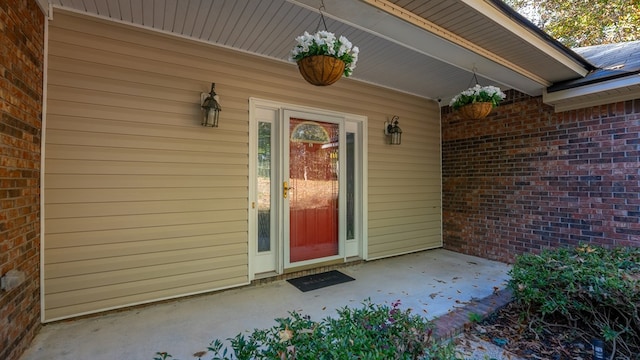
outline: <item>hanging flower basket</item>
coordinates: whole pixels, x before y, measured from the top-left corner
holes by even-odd
[[[475,86],[464,91],[455,96],[451,99],[450,106],[455,110],[460,111],[461,118],[468,119],[481,119],[489,115],[493,107],[496,107],[506,96],[500,89],[494,86],[485,86],[483,87],[477,84]]]
[[[470,120],[473,119],[480,119],[484,118],[489,115],[494,105],[490,102],[476,102],[469,104],[465,105],[459,108],[459,111],[462,118]]]
[[[325,86],[333,84],[341,78],[344,72],[345,63],[341,60],[331,56],[321,55],[316,55],[314,56],[308,56],[297,61],[299,72],[305,80],[311,84],[318,86]]]
[[[327,31],[319,31],[312,35],[307,32],[296,38],[296,45],[291,52],[289,60],[297,63],[300,73],[306,81],[314,85],[321,86],[331,85],[341,78],[342,76],[349,77],[355,68],[358,57],[359,49],[351,44],[347,38],[343,36],[337,37],[334,34]]]

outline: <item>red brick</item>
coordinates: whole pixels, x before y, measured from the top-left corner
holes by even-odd
[[[0,275],[14,269],[26,272],[26,281],[17,288],[0,294],[0,359],[18,359],[38,331],[40,324],[40,283],[39,279],[40,237],[39,197],[40,179],[40,156],[42,99],[44,31],[44,16],[35,0],[11,0],[7,2],[0,2],[0,48],[4,50],[0,54],[0,187],[0,238]]]
[[[574,245],[587,242],[610,246],[640,246],[640,178],[638,169],[640,136],[636,122],[640,115],[640,100],[630,101],[556,113],[538,97],[533,97],[510,90],[505,101],[487,118],[480,120],[460,120],[457,113],[446,107],[442,109],[443,173],[443,235],[445,248],[487,258],[510,262],[520,253],[537,252],[545,248]]]

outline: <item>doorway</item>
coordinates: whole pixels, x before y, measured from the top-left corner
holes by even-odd
[[[289,227],[288,238],[285,248],[289,250],[288,260],[290,264],[317,259],[334,257],[340,254],[339,224],[341,209],[339,198],[341,193],[340,188],[342,183],[339,158],[340,150],[340,129],[344,124],[338,119],[327,119],[326,121],[310,120],[311,114],[298,114],[305,118],[293,117],[289,111],[285,111],[285,123],[288,122],[288,143],[285,147],[284,165],[283,199],[285,219],[284,228]]]
[[[363,162],[365,117],[276,103],[263,100],[250,99],[250,165],[249,264],[251,278],[270,276],[283,273],[285,269],[343,259],[365,257],[364,245],[363,184],[365,169]]]

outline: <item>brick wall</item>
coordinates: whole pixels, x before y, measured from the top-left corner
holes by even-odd
[[[595,243],[607,246],[640,246],[640,99],[555,114],[551,107],[542,104],[542,99],[510,91],[505,102],[484,120],[460,120],[458,114],[447,107],[442,110],[443,138],[443,231],[445,248],[491,259],[512,262],[516,254],[559,246],[567,246],[582,243]]]
[[[35,0],[0,1],[0,193],[0,274],[4,275],[9,270],[16,269],[26,274],[26,281],[13,290],[0,292],[0,359],[17,359],[32,340],[40,325],[40,281],[39,277],[40,243],[40,165],[44,27],[44,16]]]

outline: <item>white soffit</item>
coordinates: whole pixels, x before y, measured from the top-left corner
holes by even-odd
[[[441,24],[430,23],[426,18],[385,0],[324,0],[327,26],[330,31],[347,36],[353,43],[361,48],[360,58],[352,79],[381,86],[428,99],[442,99],[441,105],[445,105],[452,96],[470,86],[474,68],[481,84],[499,86],[504,89],[514,89],[533,96],[541,95],[543,90],[553,82],[570,79],[579,76],[531,44],[527,43],[458,0],[411,0],[411,5],[444,7],[445,13]],[[318,0],[48,0],[55,7],[117,22],[145,28],[286,62],[296,37],[306,31],[314,31],[319,24]],[[480,45],[444,28],[454,22],[460,26],[467,26],[471,33],[480,36],[477,31],[499,31],[503,37],[509,37],[509,47],[501,49],[502,54],[497,54],[498,40]],[[392,13],[369,2],[392,6],[396,11]],[[466,22],[460,17],[464,14],[472,15],[473,21]],[[517,29],[525,27],[512,20]],[[41,4],[47,0],[36,0]]]
[[[543,88],[552,84],[538,76],[518,67],[504,59],[491,54],[488,50],[480,48],[468,43],[464,47],[447,39],[452,36],[461,39],[448,31],[387,1],[375,0],[346,1],[341,0],[324,0],[327,15],[358,28],[394,42],[415,51],[469,72],[475,68],[482,77],[531,95],[541,95]],[[286,0],[305,5],[311,8],[317,5],[318,0]]]
[[[37,3],[42,11],[47,17],[49,9],[49,4],[48,0],[37,0]]]
[[[504,66],[540,84],[549,86],[550,82],[520,66],[487,50],[476,44],[465,39],[422,17],[416,15],[399,6],[384,0],[361,0],[367,3],[398,18],[414,25],[424,30],[440,39],[450,42],[496,63]],[[449,62],[455,61],[455,57],[451,59],[440,59]]]
[[[547,41],[534,34],[528,29],[519,24],[514,20],[498,9],[484,1],[480,0],[460,0],[465,4],[481,13],[498,25],[506,29],[517,36],[525,42],[532,44],[539,50],[545,53],[556,60],[581,77],[588,75],[588,70],[574,59],[568,56],[557,48],[553,46]]]

